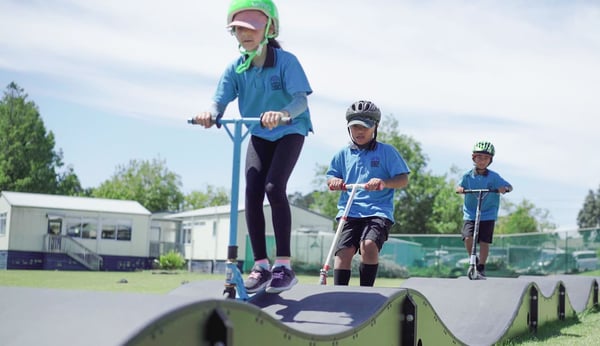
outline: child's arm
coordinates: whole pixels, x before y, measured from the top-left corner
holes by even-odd
[[[403,188],[407,186],[409,181],[407,173],[403,173],[395,176],[389,179],[385,179],[373,178],[368,181],[365,185],[365,189],[370,190],[381,190],[385,188],[396,189]]]

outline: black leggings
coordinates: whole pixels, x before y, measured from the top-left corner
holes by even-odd
[[[245,203],[245,213],[247,226],[255,260],[267,258],[265,227],[265,218],[263,210],[263,205],[265,193],[271,207],[272,220],[276,244],[276,257],[291,257],[290,245],[291,239],[291,212],[286,191],[287,183],[300,154],[304,141],[304,135],[292,134],[285,136],[278,140],[273,142],[255,136],[251,136],[247,151],[245,174],[246,180]]]

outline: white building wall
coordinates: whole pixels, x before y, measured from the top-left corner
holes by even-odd
[[[66,235],[67,219],[74,219],[81,218],[87,221],[97,223],[97,229],[96,238],[87,239],[75,237],[76,241],[93,251],[101,255],[134,256],[147,257],[149,253],[149,243],[150,215],[131,215],[111,213],[104,213],[81,211],[69,211],[57,209],[45,209],[14,206],[10,214],[10,222],[8,232],[8,249],[20,251],[42,251],[44,238],[48,231],[48,215],[62,218],[62,235]],[[121,240],[103,239],[100,235],[103,220],[123,220],[130,223],[132,231],[131,240]]]
[[[227,259],[228,246],[230,242],[230,216],[228,208],[218,207],[212,207],[173,215],[172,217],[182,220],[183,230],[184,233],[187,226],[190,230],[191,237],[186,241],[184,258],[194,260],[213,260],[222,261]],[[318,231],[332,232],[334,221],[321,215],[296,207],[292,206],[292,231],[300,229],[310,229]],[[244,259],[246,255],[246,244],[247,230],[245,218],[245,211],[241,209],[238,213],[238,225],[235,243],[238,247],[238,259]],[[271,209],[269,205],[265,205],[264,210],[266,225],[266,235],[274,234]]]

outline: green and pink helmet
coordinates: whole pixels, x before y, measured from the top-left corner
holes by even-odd
[[[229,7],[227,17],[227,26],[230,26],[234,21],[235,15],[242,11],[253,10],[261,11],[268,19],[267,24],[268,25],[265,31],[265,38],[276,38],[279,33],[279,17],[277,8],[272,0],[232,0]],[[269,35],[269,29],[271,25],[273,28],[273,33]]]
[[[247,57],[243,63],[236,67],[236,73],[242,73],[249,68],[254,57],[262,52],[263,47],[267,45],[269,39],[275,39],[279,33],[279,18],[277,9],[272,0],[232,0],[229,7],[227,17],[227,27],[232,28],[232,27],[241,26],[254,30],[265,29],[264,34],[264,38],[256,50],[252,51],[245,51],[240,47],[240,53]],[[266,16],[266,20],[262,16],[253,11],[259,11]]]

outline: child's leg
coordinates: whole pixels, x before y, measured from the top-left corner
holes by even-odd
[[[471,255],[472,248],[473,244],[473,238],[471,237],[466,237],[468,238],[464,238],[464,242],[465,248],[469,256]]]
[[[480,252],[480,264],[485,265],[488,257],[489,253],[490,244],[485,242],[479,242]]]
[[[348,247],[350,248],[345,248],[338,250],[335,256],[334,263],[334,268],[337,269],[347,270],[351,270],[351,265],[353,256],[356,252],[356,248],[352,247]]]
[[[377,275],[378,268],[379,248],[373,240],[367,239],[361,243],[361,263],[359,268],[360,274],[360,286],[373,286]]]
[[[360,247],[361,258],[360,273],[360,282],[361,286],[373,286],[377,275],[378,267],[379,253],[384,243],[388,238],[389,230],[393,223],[388,219],[377,217],[366,219],[366,227],[361,238]]]
[[[465,220],[463,224],[463,227],[461,232],[464,243],[464,245],[468,255],[472,255],[471,253],[473,244],[474,222],[475,221]]]
[[[345,248],[338,250],[334,259],[334,285],[348,285],[351,275],[351,266],[353,257],[356,252],[356,248],[351,247],[349,248]]]
[[[352,260],[359,246],[359,238],[354,236],[354,226],[355,228],[358,220],[348,219],[344,225],[334,252],[335,256],[334,261],[334,285],[348,285],[351,275]]]
[[[485,220],[480,222],[479,231],[479,235],[478,239],[480,248],[480,264],[485,266],[487,259],[489,255],[490,244],[492,243],[494,227],[495,227],[495,221],[491,220]]]

